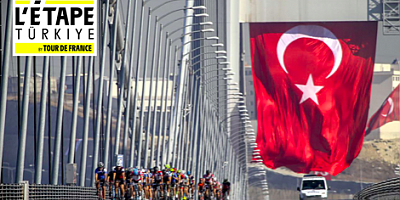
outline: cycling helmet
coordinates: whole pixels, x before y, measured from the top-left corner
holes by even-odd
[[[185,172],[185,170],[181,170],[182,175],[183,174],[187,174]]]
[[[213,179],[214,182],[217,182],[217,178],[215,176]]]
[[[98,165],[99,168],[103,168],[104,166],[105,165],[101,162],[99,162]]]
[[[181,171],[182,170],[177,170],[177,174],[178,172],[180,175]]]
[[[139,173],[138,169],[134,168],[136,169],[133,169],[133,173],[136,177]]]
[[[206,173],[207,175],[211,173],[211,171],[210,170],[206,170]]]
[[[228,181],[228,179],[224,179],[224,183],[227,183]]]
[[[169,164],[165,164],[164,166],[166,169],[170,169],[171,168]]]
[[[158,167],[154,167],[154,172],[158,172],[159,170],[159,168]]]
[[[187,175],[191,175],[191,172],[189,171],[187,171]]]
[[[173,168],[170,169],[171,172],[175,172],[175,169]]]
[[[113,166],[112,169],[114,172],[116,168],[116,166]]]
[[[174,168],[174,171],[177,172],[177,168]]]

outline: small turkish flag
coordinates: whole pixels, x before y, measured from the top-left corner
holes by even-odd
[[[330,174],[326,172],[321,172],[316,171],[312,172],[312,173],[317,176],[325,177],[326,180],[331,180],[332,178]]]
[[[366,135],[367,135],[373,130],[380,127],[389,122],[395,121],[399,121],[400,119],[399,115],[400,109],[399,92],[400,88],[399,85],[393,91],[386,99],[378,111],[373,115],[369,121],[368,126],[366,131]]]
[[[250,28],[254,86],[256,92],[258,129],[256,141],[263,161],[266,166],[273,169],[283,166],[300,173],[308,173],[312,171],[323,171],[335,176],[348,167],[361,150],[368,113],[376,43],[377,27],[377,22],[338,22],[310,23],[251,23]]]

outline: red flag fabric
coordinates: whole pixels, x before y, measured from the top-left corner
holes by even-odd
[[[250,28],[254,86],[256,91],[258,130],[256,141],[265,165],[272,169],[284,166],[298,173],[308,173],[312,171],[321,171],[336,175],[348,167],[361,150],[368,113],[376,43],[377,22],[332,22],[306,23],[251,23]]]
[[[367,135],[373,130],[380,127],[385,124],[389,122],[395,121],[399,121],[400,119],[400,107],[399,94],[400,86],[399,84],[386,99],[378,111],[373,115],[369,121],[368,126],[366,131],[366,135]]]

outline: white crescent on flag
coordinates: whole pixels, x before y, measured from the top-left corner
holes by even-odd
[[[380,114],[384,117],[388,117],[386,116],[390,114],[393,112],[393,100],[390,96],[387,100],[387,101],[389,104],[390,105],[389,110],[387,113],[388,114],[382,114],[384,113]]]
[[[334,65],[331,71],[326,78],[328,78],[334,74],[338,69],[342,60],[343,52],[339,41],[335,35],[331,31],[324,27],[316,25],[299,25],[290,29],[283,34],[280,38],[278,42],[277,49],[277,54],[279,62],[284,71],[288,74],[288,72],[284,63],[284,53],[287,47],[294,41],[298,39],[305,38],[310,38],[322,41],[330,48],[333,53],[335,60]]]

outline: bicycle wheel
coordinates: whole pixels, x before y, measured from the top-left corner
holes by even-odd
[[[207,200],[211,200],[212,198],[212,190],[209,188],[207,188],[206,197],[205,199]]]
[[[133,198],[136,200],[138,199],[138,190],[137,185],[133,185],[133,191],[134,193]]]
[[[156,195],[155,196],[156,200],[160,200],[161,198],[161,192],[159,187],[157,187],[156,190]]]
[[[204,200],[204,195],[205,197],[204,192],[201,192],[200,196],[199,194],[199,199],[202,200]]]
[[[99,189],[97,191],[98,195],[98,199],[101,200],[103,199],[102,194],[102,190],[100,186]]]

